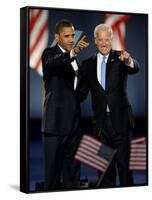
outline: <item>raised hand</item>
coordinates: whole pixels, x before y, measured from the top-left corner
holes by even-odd
[[[131,62],[131,58],[130,54],[126,51],[122,50],[120,55],[119,58],[120,60],[126,62],[124,63],[130,64]]]
[[[89,46],[89,42],[86,41],[86,36],[83,36],[82,39],[81,39],[73,50],[75,54],[77,54],[81,52],[81,51]]]

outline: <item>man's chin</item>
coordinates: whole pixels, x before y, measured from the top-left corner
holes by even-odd
[[[72,49],[73,48],[66,48],[66,51],[70,52]]]
[[[110,53],[107,51],[102,50],[100,51],[102,55],[106,55]]]

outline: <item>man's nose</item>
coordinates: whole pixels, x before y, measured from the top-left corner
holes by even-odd
[[[73,43],[74,41],[74,37],[70,37],[70,42]]]
[[[104,42],[103,40],[101,43],[102,46],[105,46],[106,44],[105,40]]]

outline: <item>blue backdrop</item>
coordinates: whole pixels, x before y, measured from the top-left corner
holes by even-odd
[[[143,14],[130,14],[130,19],[126,23],[126,34],[125,41],[126,49],[131,55],[137,59],[140,64],[140,71],[135,75],[129,76],[128,85],[128,92],[130,101],[133,107],[134,114],[141,117],[145,116],[146,111],[146,107],[147,77],[146,78],[148,65],[147,56],[147,15]],[[94,39],[93,34],[95,26],[100,23],[104,23],[105,15],[106,13],[94,11],[89,12],[87,11],[78,11],[74,10],[70,11],[64,10],[50,10],[49,15],[49,36],[48,47],[54,39],[54,28],[57,21],[64,18],[69,20],[75,25],[75,29],[84,31],[90,43],[90,46],[78,56],[80,62],[90,56],[96,52],[96,48],[94,44]],[[41,113],[42,105],[41,101],[42,91],[42,77],[39,76],[36,71],[31,69],[30,72],[30,114],[31,118],[41,118]],[[90,116],[91,111],[90,100],[89,96],[86,101],[82,103],[82,116]]]

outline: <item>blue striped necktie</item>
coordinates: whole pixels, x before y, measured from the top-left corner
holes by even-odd
[[[106,63],[105,59],[106,61],[106,56],[103,56],[101,66],[101,84],[104,89],[105,89],[106,81]]]
[[[101,84],[104,89],[105,89],[106,85],[106,63],[105,59],[106,61],[106,56],[103,56],[101,66]],[[109,106],[107,105],[106,111],[109,112],[110,110],[109,111]]]

